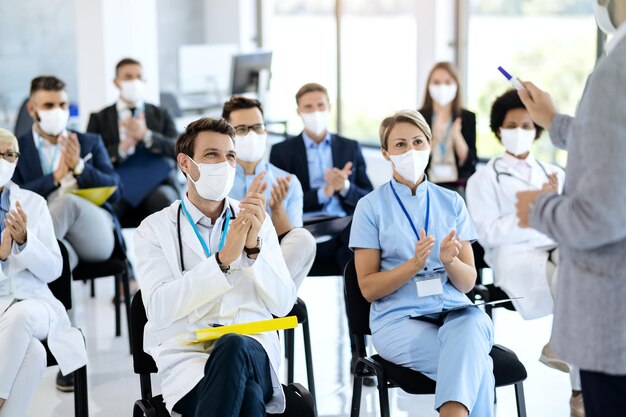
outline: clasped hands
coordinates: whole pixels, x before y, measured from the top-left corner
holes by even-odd
[[[240,210],[236,218],[231,221],[224,246],[220,252],[219,256],[221,263],[225,266],[231,265],[241,254],[245,248],[251,249],[257,247],[260,229],[266,217],[266,196],[263,194],[267,187],[267,184],[263,182],[265,175],[265,171],[254,178],[245,198],[240,201]],[[255,259],[257,255],[251,255],[250,258]]]
[[[337,168],[327,169],[324,176],[326,184],[324,190],[325,195],[329,198],[334,194],[343,190],[345,185],[345,182],[349,177],[352,173],[352,162],[347,162],[342,169]]]
[[[10,256],[13,242],[14,241],[19,245],[23,245],[27,240],[27,216],[18,200],[16,203],[16,208],[9,211],[6,216],[4,223],[5,227],[1,235],[0,248],[0,260],[5,260]]]
[[[544,184],[540,190],[523,191],[516,193],[517,200],[516,205],[517,216],[519,220],[519,226],[522,228],[529,228],[529,222],[530,210],[539,196],[546,193],[553,193],[558,192],[559,186],[557,173],[553,173],[548,176],[548,182]]]
[[[126,151],[131,148],[137,146],[145,137],[148,131],[143,111],[138,111],[137,117],[127,117],[119,122],[120,127],[125,128],[126,132],[126,138],[120,145],[122,150]]]
[[[433,235],[427,236],[425,231],[422,227],[420,230],[420,239],[416,245],[414,256],[409,261],[413,267],[416,273],[423,270],[426,267],[428,259],[435,244],[436,239]],[[461,237],[456,235],[456,230],[452,230],[442,241],[440,247],[440,260],[444,267],[452,263],[459,256],[462,246]]]
[[[59,184],[64,177],[75,169],[79,162],[81,148],[76,134],[68,131],[66,135],[59,136],[58,143],[60,146],[61,153],[58,167],[53,171],[53,177],[56,184]]]

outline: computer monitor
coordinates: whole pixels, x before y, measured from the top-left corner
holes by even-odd
[[[272,52],[262,51],[257,52],[233,55],[232,66],[231,90],[232,95],[250,93],[264,93],[268,87],[271,68]]]

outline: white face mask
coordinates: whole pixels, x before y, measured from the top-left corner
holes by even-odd
[[[607,1],[606,5],[602,5],[598,4],[598,0],[594,0],[593,3],[596,20],[600,29],[607,34],[614,34],[617,30],[610,16],[608,9],[611,0]]]
[[[188,158],[197,166],[200,173],[199,179],[195,182],[188,173],[187,176],[188,180],[194,184],[197,192],[203,199],[215,201],[221,201],[227,196],[233,187],[235,176],[235,168],[227,161],[215,164],[197,163],[191,158]]]
[[[457,84],[440,84],[436,85],[431,83],[428,88],[430,95],[435,102],[441,106],[445,106],[450,103],[456,98],[457,92]]]
[[[0,187],[4,187],[11,179],[14,173],[16,167],[16,163],[12,163],[7,161],[3,159],[0,159]]]
[[[536,133],[536,129],[529,130],[518,127],[514,129],[500,129],[500,136],[503,145],[507,151],[516,156],[522,155],[529,151],[535,139]]]
[[[38,123],[40,129],[45,133],[49,135],[56,136],[60,134],[66,129],[69,117],[69,110],[65,110],[60,108],[56,108],[51,110],[37,110],[36,112],[39,118]]]
[[[258,134],[252,130],[245,136],[235,136],[235,147],[237,155],[237,158],[247,162],[254,162],[262,159],[265,155],[267,147],[267,133]]]
[[[305,129],[312,132],[316,135],[319,135],[323,133],[327,130],[329,121],[329,111],[315,111],[317,112],[305,113],[301,113]]]
[[[393,164],[395,171],[405,179],[415,184],[423,173],[428,163],[430,154],[430,150],[411,150],[399,155],[389,155]]]
[[[120,89],[120,94],[123,100],[134,104],[143,101],[144,97],[145,89],[145,84],[142,80],[134,79],[135,80],[120,81],[121,91]]]

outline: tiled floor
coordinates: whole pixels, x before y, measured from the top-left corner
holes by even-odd
[[[114,311],[111,302],[113,291],[113,279],[99,279],[96,286],[97,294],[95,299],[89,299],[88,287],[79,283],[74,283],[75,320],[86,336],[90,362],[88,367],[90,416],[131,416],[133,403],[139,396],[139,379],[132,373],[131,358],[128,352],[127,332],[124,325],[122,338],[114,338]],[[348,366],[350,359],[340,277],[307,278],[298,294],[307,304],[310,318],[319,416],[349,416],[352,384]],[[541,349],[550,334],[551,318],[525,322],[515,313],[496,308],[496,342],[514,350],[525,365],[529,375],[525,388],[528,417],[569,417],[569,379],[567,375],[546,367],[537,361]],[[57,391],[54,385],[57,367],[47,369],[39,384],[28,417],[64,417],[73,415],[73,395]],[[433,396],[411,396],[397,389],[392,391],[390,402],[393,416],[437,416],[433,409]],[[514,390],[511,386],[497,389],[496,416],[511,417],[516,415]],[[377,391],[373,388],[364,387],[361,416],[379,416]],[[301,333],[296,331],[296,380],[306,385],[306,378]]]

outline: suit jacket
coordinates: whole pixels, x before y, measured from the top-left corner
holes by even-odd
[[[106,202],[116,202],[121,195],[119,177],[115,172],[100,136],[94,134],[73,132],[77,134],[80,147],[80,155],[82,159],[91,152],[92,156],[85,164],[83,173],[76,178],[79,189],[108,186],[118,186],[118,190]],[[20,155],[13,178],[14,182],[23,188],[34,192],[46,198],[59,187],[54,182],[53,173],[44,175],[38,149],[35,144],[31,129],[30,131],[18,139]]]
[[[340,200],[343,209],[349,216],[353,213],[359,199],[372,191],[373,187],[367,175],[365,161],[360,146],[356,141],[342,137],[338,135],[331,134],[331,147],[334,167],[341,168],[349,161],[353,163],[352,173],[349,179],[351,184],[348,192],[345,197],[336,194]],[[318,203],[317,188],[311,189],[305,144],[302,134],[276,144],[272,147],[270,155],[270,162],[279,168],[296,175],[302,186],[304,194],[304,212],[320,211],[323,206]]]
[[[567,174],[562,195],[551,193],[540,196],[531,211],[530,225],[548,235],[560,245],[559,273],[556,294],[556,305],[551,344],[557,353],[565,360],[585,370],[617,375],[626,375],[626,225],[625,221],[626,203],[626,89],[626,39],[622,39],[608,56],[601,60],[589,77],[575,117],[555,115],[550,128],[550,138],[556,146],[568,150]]]
[[[476,148],[476,117],[474,113],[464,109],[462,109],[460,115],[455,116],[454,118],[461,117],[461,132],[469,148],[468,156],[464,164],[462,165],[457,164],[459,179],[468,179],[476,170],[476,165],[478,160]],[[420,109],[419,111],[424,117],[428,124],[432,129],[432,123],[433,109]]]
[[[176,127],[172,118],[166,110],[145,102],[144,109],[144,115],[147,128],[153,132],[152,138],[153,144],[148,150],[152,153],[169,157],[175,159],[175,145],[178,133]],[[116,164],[120,162],[118,147],[120,142],[118,123],[118,112],[115,103],[97,113],[92,113],[88,124],[87,131],[100,134],[102,136],[112,162]]]

